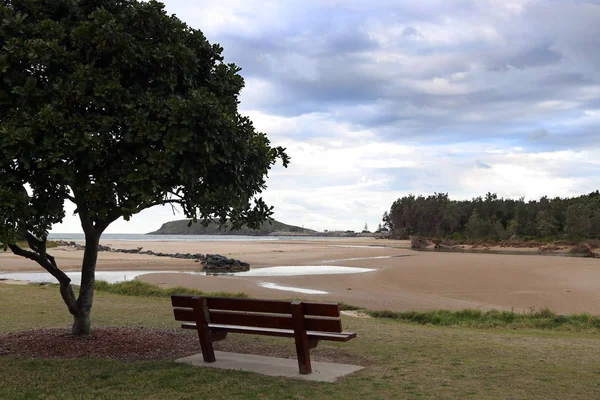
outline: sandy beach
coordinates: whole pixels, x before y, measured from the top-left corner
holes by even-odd
[[[342,266],[368,268],[374,271],[360,273],[332,275],[270,276],[210,276],[183,274],[178,271],[201,271],[201,264],[188,260],[132,254],[100,252],[97,271],[162,271],[143,275],[137,279],[167,287],[184,286],[209,291],[245,292],[251,297],[274,298],[298,298],[340,302],[371,309],[409,310],[474,308],[483,309],[513,309],[521,311],[546,307],[560,313],[583,313],[600,314],[600,293],[597,289],[600,278],[600,260],[557,256],[424,252],[410,250],[408,242],[359,238],[327,240],[178,242],[166,241],[102,241],[104,245],[124,249],[142,247],[146,250],[175,253],[217,253],[249,262],[253,269],[278,266]],[[31,261],[0,251],[0,274],[11,272],[41,272],[41,268]],[[51,250],[61,268],[67,271],[75,271],[79,269],[83,252],[62,247]],[[326,294],[309,294],[263,287],[276,286],[326,292]]]

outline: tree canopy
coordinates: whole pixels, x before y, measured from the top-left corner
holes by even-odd
[[[503,199],[492,193],[469,200],[456,201],[449,198],[448,194],[438,193],[427,197],[410,195],[396,200],[383,218],[386,225],[396,237],[405,237],[415,235],[477,239],[508,239],[512,237],[531,238],[565,237],[578,238],[600,238],[600,192],[596,191],[589,194],[571,198],[543,198],[526,202],[524,199]]]
[[[53,260],[46,257],[45,242],[49,229],[64,218],[64,201],[74,202],[86,237],[86,254],[84,258],[82,291],[93,290],[93,276],[99,237],[109,224],[121,217],[127,218],[154,205],[174,204],[181,208],[187,217],[204,222],[216,217],[237,227],[244,225],[257,227],[272,214],[272,209],[258,195],[266,186],[266,173],[279,158],[286,167],[289,160],[282,147],[272,147],[266,135],[256,131],[251,121],[238,113],[238,96],[245,83],[236,64],[225,64],[220,45],[209,43],[200,30],[191,28],[177,18],[166,14],[162,3],[131,0],[60,0],[54,1],[11,0],[0,3],[0,243],[19,254],[35,260],[64,283]],[[28,252],[15,245],[18,234],[25,235],[33,251]],[[83,302],[69,308],[72,314]]]

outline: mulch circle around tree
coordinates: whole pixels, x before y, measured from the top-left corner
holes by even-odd
[[[112,327],[99,327],[94,329],[90,335],[80,336],[71,335],[69,329],[40,329],[0,335],[0,355],[29,357],[34,358],[109,358],[129,361],[140,360],[173,360],[188,355],[198,353],[200,349],[197,336],[173,330],[146,328]]]
[[[79,336],[71,335],[70,329],[38,329],[0,335],[0,356],[13,356],[35,358],[107,358],[125,361],[154,360],[173,360],[201,352],[196,331],[183,331],[179,329],[166,329],[135,327],[98,327],[93,329],[91,335]],[[285,358],[296,358],[293,340],[286,340],[284,344],[267,344],[260,341],[248,340],[243,341],[234,339],[214,343],[215,350],[230,352],[261,355]],[[314,361],[369,365],[370,361],[348,350],[324,344],[311,351]]]

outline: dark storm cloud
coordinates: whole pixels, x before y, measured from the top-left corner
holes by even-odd
[[[529,49],[515,55],[507,60],[507,65],[517,68],[522,68],[542,66],[550,64],[557,64],[562,58],[561,54],[545,46],[541,46],[535,48]]]
[[[548,85],[561,87],[562,86],[568,87],[590,85],[595,81],[590,78],[579,72],[560,72],[555,74],[550,74],[539,80],[539,84],[542,85],[548,86]]]

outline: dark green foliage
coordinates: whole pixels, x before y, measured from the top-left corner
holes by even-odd
[[[73,333],[89,333],[89,317],[93,300],[95,267],[100,236],[111,223],[121,217],[127,220],[133,215],[155,205],[177,205],[191,221],[209,222],[213,218],[237,228],[244,226],[258,227],[272,215],[272,209],[258,195],[266,186],[266,174],[278,159],[287,165],[289,159],[282,147],[271,147],[266,135],[255,130],[250,120],[238,113],[238,96],[244,84],[237,65],[224,63],[221,46],[208,43],[201,31],[191,28],[174,16],[167,15],[163,4],[156,1],[120,0],[59,0],[53,1],[11,0],[0,3],[0,245],[36,262],[59,280],[61,295],[75,321]],[[45,251],[48,230],[65,217],[64,204],[66,200],[74,202],[86,239],[79,296],[76,300],[68,278]],[[15,244],[20,234],[26,239],[32,251]]]
[[[474,210],[470,217],[466,226],[466,234],[469,239],[475,238],[488,237],[493,235],[493,225],[491,220],[487,220],[480,218],[476,210]]]
[[[580,237],[588,237],[591,233],[592,223],[592,219],[594,216],[587,204],[572,204],[567,209],[565,227],[565,233],[571,236]]]
[[[479,197],[471,200],[457,201],[450,200],[447,194],[436,194],[427,197],[410,195],[396,200],[389,211],[384,214],[383,219],[385,226],[391,229],[393,236],[404,239],[410,235],[419,235],[433,237],[443,237],[456,240],[473,239],[481,239],[504,240],[518,237],[519,239],[566,238],[579,239],[600,238],[600,195],[597,191],[590,194],[572,198],[559,198],[549,199],[545,196],[539,200],[526,202],[522,199],[515,200],[498,198],[496,194],[488,193],[485,198]]]
[[[21,0],[0,4],[0,138],[0,242],[14,241],[14,230],[26,229],[41,236],[64,217],[63,201],[70,198],[76,201],[78,213],[94,223],[107,224],[121,216],[127,219],[139,211],[157,204],[177,203],[190,218],[228,217],[233,226],[257,226],[270,215],[270,209],[260,198],[252,206],[253,197],[265,187],[265,177],[272,164],[280,157],[287,164],[287,157],[281,148],[271,148],[266,135],[256,132],[249,119],[237,114],[238,96],[244,84],[237,65],[224,63],[220,46],[210,44],[199,30],[193,30],[174,16],[167,16],[161,3],[111,0],[84,1],[66,0],[48,2]],[[29,195],[23,187],[27,184],[32,188]]]
[[[557,219],[546,210],[542,210],[537,213],[535,223],[537,236],[542,237],[548,237],[555,236],[558,232],[559,227]]]

